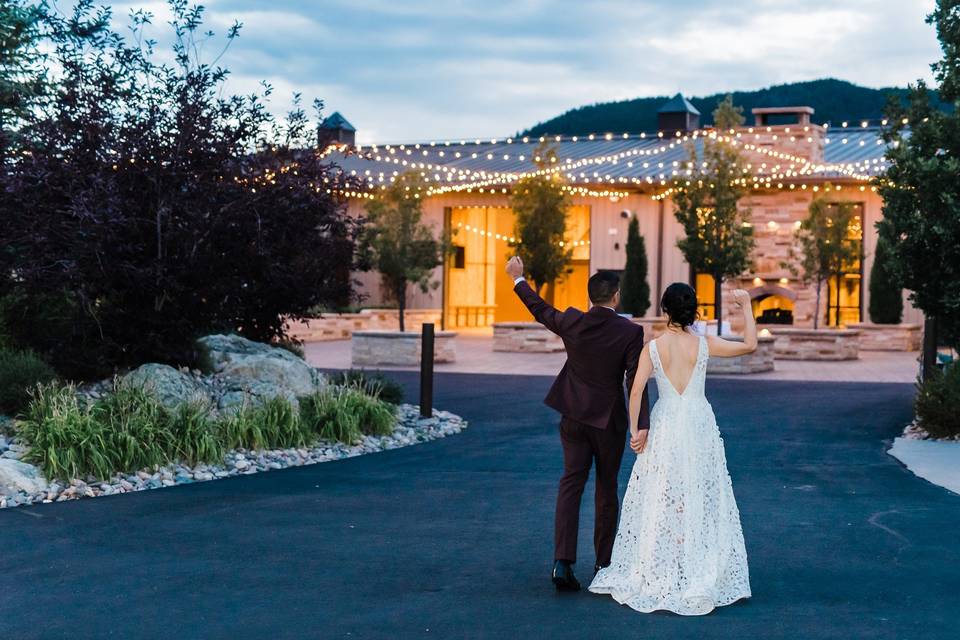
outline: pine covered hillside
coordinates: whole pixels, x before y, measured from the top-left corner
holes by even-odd
[[[755,107],[796,106],[812,106],[816,110],[812,120],[816,123],[839,124],[843,121],[858,122],[864,119],[880,119],[889,94],[895,94],[903,100],[908,92],[906,88],[887,88],[875,89],[859,86],[846,81],[834,79],[821,79],[812,81],[779,85],[755,91],[742,91],[732,92],[734,104],[743,107],[749,125],[753,123],[749,111]],[[558,134],[563,135],[581,135],[590,133],[655,131],[657,127],[657,110],[672,96],[659,96],[590,105],[574,109],[545,122],[538,124],[522,133],[526,135]],[[712,112],[726,93],[720,93],[711,96],[688,98],[700,112],[700,125],[712,125]],[[951,109],[949,105],[938,103],[940,108]]]

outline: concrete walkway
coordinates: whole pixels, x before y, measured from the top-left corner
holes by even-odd
[[[638,614],[598,595],[556,594],[549,583],[554,495],[562,463],[555,416],[540,403],[551,378],[449,374],[437,377],[437,405],[463,414],[472,423],[466,433],[431,443],[343,461],[141,493],[0,511],[0,639],[182,638],[186,639],[489,638],[797,639],[846,638],[941,640],[957,638],[960,593],[959,496],[918,479],[884,451],[911,416],[911,385],[709,380],[707,390],[721,426],[746,538],[754,597],[701,618]],[[582,520],[578,571],[583,579],[592,563],[590,517]],[[416,394],[414,373],[396,374]],[[592,513],[592,490],[586,491],[584,513]],[[622,477],[626,481],[633,458],[627,452]]]
[[[901,461],[906,467],[921,478],[960,494],[960,441],[943,441],[921,440],[898,437],[891,448],[889,454]]]
[[[863,351],[858,361],[818,362],[780,360],[775,362],[775,371],[747,376],[749,380],[776,380],[858,382],[881,382],[914,383],[918,372],[918,353]],[[565,361],[565,353],[511,353],[493,352],[490,330],[468,330],[459,333],[457,340],[457,363],[436,364],[437,373],[474,373],[536,375],[556,375]],[[304,345],[307,359],[314,366],[337,369],[351,368],[350,340],[334,341],[308,343]],[[383,367],[383,369],[403,370],[403,367]]]

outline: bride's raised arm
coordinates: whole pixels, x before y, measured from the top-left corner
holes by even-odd
[[[733,357],[750,353],[757,349],[757,329],[751,306],[748,292],[741,289],[733,290],[734,300],[743,314],[744,324],[744,338],[742,342],[725,340],[716,336],[708,336],[707,340],[710,356]]]

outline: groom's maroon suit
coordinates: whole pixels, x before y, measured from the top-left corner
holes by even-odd
[[[594,306],[587,313],[571,307],[562,312],[547,303],[525,282],[515,284],[515,291],[537,321],[562,338],[568,358],[544,400],[547,405],[561,413],[560,431],[564,455],[564,472],[559,485],[555,524],[555,559],[575,562],[581,497],[592,465],[596,459],[595,524],[594,542],[597,564],[604,566],[610,563],[618,516],[618,477],[629,419],[624,394],[624,380],[628,389],[632,386],[643,344],[643,328],[620,316],[610,308]],[[649,403],[646,388],[642,394],[639,428],[649,427]]]

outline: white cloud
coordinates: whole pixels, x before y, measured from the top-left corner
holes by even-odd
[[[358,127],[361,141],[503,136],[582,104],[681,91],[691,96],[831,76],[874,87],[906,84],[919,77],[930,78],[929,64],[940,56],[934,33],[923,17],[933,8],[933,0],[812,0],[803,3],[774,0],[692,0],[600,0],[592,2],[562,0],[323,0],[216,0],[207,4],[207,22],[222,37],[236,18],[245,24],[240,36],[220,62],[231,69],[230,90],[251,91],[264,79],[277,88],[270,107],[282,114],[294,89],[326,101],[328,111],[339,110]],[[118,22],[124,22],[128,7],[148,5],[158,16],[151,34],[166,46],[168,13],[162,1],[114,3]],[[207,43],[212,56],[222,41]]]

